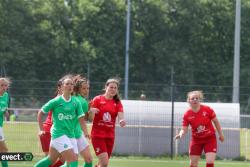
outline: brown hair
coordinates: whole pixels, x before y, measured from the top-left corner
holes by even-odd
[[[74,92],[77,94],[81,93],[80,92],[81,85],[84,83],[88,83],[88,82],[87,78],[84,77],[79,74],[75,75],[73,78],[74,88]]]
[[[111,78],[107,80],[105,86],[105,90],[107,86],[111,83],[116,83],[118,88],[119,88],[120,83],[120,79],[116,78]],[[114,99],[117,104],[120,100],[119,92],[117,92],[117,94],[112,98]]]

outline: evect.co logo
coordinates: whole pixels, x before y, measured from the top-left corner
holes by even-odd
[[[32,161],[33,157],[32,153],[24,152],[20,153],[0,153],[0,161]]]

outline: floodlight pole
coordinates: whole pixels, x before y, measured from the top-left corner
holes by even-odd
[[[173,146],[174,142],[174,90],[175,86],[174,81],[174,68],[172,65],[171,70],[171,101],[172,105],[171,120],[171,159],[173,159],[174,150]]]
[[[124,90],[124,99],[128,99],[128,90],[129,74],[129,49],[130,33],[130,17],[131,5],[131,1],[129,0],[127,0],[127,14],[126,31],[126,38],[125,55],[125,76],[124,81],[125,79]]]
[[[233,93],[232,102],[234,103],[238,103],[239,101],[239,90],[240,72],[240,31],[241,13],[241,0],[236,0],[236,8],[235,25],[235,32],[234,49],[234,62],[233,79]]]

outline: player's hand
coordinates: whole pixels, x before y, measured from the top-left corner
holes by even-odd
[[[90,108],[90,110],[89,111],[93,113],[94,114],[95,114],[99,113],[99,109],[97,108]]]
[[[123,119],[119,121],[119,123],[121,127],[125,127],[126,125],[126,123],[124,119]]]
[[[84,135],[87,139],[90,139],[90,135],[88,133]]]
[[[181,136],[182,135],[178,134],[173,138],[176,140],[181,138]]]
[[[42,130],[40,130],[38,134],[40,136],[44,135],[46,132]]]
[[[219,136],[219,140],[222,142],[224,142],[225,139],[223,134]]]

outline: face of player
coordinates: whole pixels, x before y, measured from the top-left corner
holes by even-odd
[[[89,94],[89,85],[86,81],[85,83],[82,83],[80,90],[81,97],[82,96],[86,98],[88,98]]]
[[[62,88],[62,92],[65,94],[71,94],[73,91],[73,81],[70,79],[68,78],[64,80],[63,83]]]
[[[191,108],[195,108],[199,107],[201,99],[200,98],[199,94],[190,94],[188,99],[189,105],[190,103]]]
[[[7,91],[9,84],[3,80],[0,80],[0,95],[3,95],[4,92]]]
[[[105,93],[107,97],[113,98],[118,92],[118,85],[114,82],[109,83],[106,87],[106,92]]]

